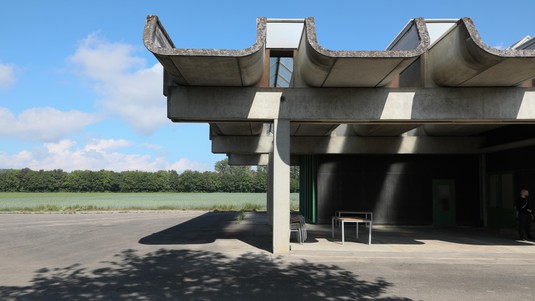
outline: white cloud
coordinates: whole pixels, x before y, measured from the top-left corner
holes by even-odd
[[[131,154],[127,153],[123,150],[134,145],[131,141],[120,139],[98,139],[91,142],[82,147],[78,147],[74,140],[65,139],[55,143],[45,143],[42,149],[30,151],[25,150],[13,155],[9,155],[0,153],[0,161],[3,168],[13,168],[18,169],[27,167],[34,170],[44,170],[61,169],[66,171],[79,170],[99,170],[103,169],[116,171],[137,170],[147,171],[170,170],[176,170],[180,172],[188,169],[201,171],[208,170],[205,164],[191,161],[185,158],[175,162],[169,162],[163,157],[154,157],[149,155]]]
[[[2,64],[0,64],[0,90],[9,88],[10,87],[15,84],[16,80],[15,71],[13,66]]]
[[[12,137],[26,139],[34,139],[42,141],[56,141],[69,135],[80,131],[86,126],[96,122],[100,119],[94,114],[85,113],[78,111],[60,111],[56,109],[48,107],[38,108],[32,108],[25,111],[16,116],[9,109],[0,107],[0,137]]]
[[[100,96],[99,103],[107,113],[119,115],[124,120],[139,134],[150,134],[162,126],[170,123],[166,116],[167,115],[165,98],[162,93],[163,70],[160,64],[147,68],[145,59],[133,55],[134,47],[127,44],[105,42],[93,33],[82,41],[75,54],[68,60],[78,68],[79,72],[93,81],[94,89]]]

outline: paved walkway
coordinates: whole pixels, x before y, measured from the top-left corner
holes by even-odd
[[[335,228],[335,235],[332,239],[331,225],[321,225],[307,224],[308,240],[302,244],[297,243],[296,234],[291,235],[291,250],[290,255],[298,257],[305,256],[352,257],[357,259],[370,258],[387,258],[398,259],[402,258],[423,261],[442,261],[447,258],[464,259],[471,261],[475,259],[486,261],[504,260],[509,262],[516,258],[523,261],[529,261],[535,263],[535,242],[515,240],[512,236],[481,228],[463,227],[439,228],[428,226],[388,226],[374,225],[372,232],[372,244],[368,246],[368,229],[361,225],[359,229],[359,238],[357,239],[354,224],[346,225],[345,234],[345,244],[341,244],[341,232],[339,228]],[[256,232],[271,236],[267,222],[267,216],[263,213],[251,213],[247,214],[242,224],[244,225],[255,224]]]
[[[339,234],[332,240],[330,225],[307,225],[309,236],[304,245],[292,242],[290,254],[281,256],[270,254],[271,234],[265,213],[247,212],[243,217],[235,212],[168,211],[162,212],[96,213],[86,214],[0,214],[0,300],[279,300],[535,300],[535,244],[528,242],[520,242],[482,229],[466,228],[438,229],[430,227],[374,227],[372,246],[367,244],[366,235],[357,240],[353,238],[352,226],[348,228],[346,245],[341,245]]]

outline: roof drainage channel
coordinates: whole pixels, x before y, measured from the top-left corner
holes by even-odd
[[[482,86],[513,86],[535,77],[535,49],[498,49],[489,46],[481,40],[479,34],[470,18],[461,18],[452,29],[428,49],[427,65],[432,79],[437,85],[454,87],[461,86],[467,87]]]
[[[296,69],[301,80],[297,82],[304,86],[323,87],[380,87],[386,85],[428,49],[429,43],[429,36],[423,18],[416,18],[410,21],[400,35],[409,35],[412,42],[413,49],[406,49],[409,44],[396,41],[390,49],[383,51],[339,51],[324,49],[317,41],[314,18],[306,18],[304,34],[301,41],[297,60]]]
[[[143,41],[146,48],[154,54],[175,83],[190,86],[252,86],[258,83],[263,76],[264,60],[264,52],[266,37],[266,18],[257,18],[257,34],[255,43],[249,48],[241,50],[188,49],[177,49],[169,37],[156,15],[148,15],[143,34]]]

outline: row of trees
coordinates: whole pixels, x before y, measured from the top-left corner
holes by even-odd
[[[267,185],[267,171],[265,167],[259,167],[255,169],[245,166],[230,166],[226,159],[216,163],[214,171],[201,172],[188,170],[179,174],[175,170],[154,172],[134,171],[117,172],[105,170],[96,171],[86,170],[78,170],[67,172],[61,170],[35,171],[27,168],[19,170],[0,170],[0,192],[57,192],[61,191],[72,192],[265,192]],[[298,167],[292,167],[290,188],[292,192],[298,192],[299,172]]]

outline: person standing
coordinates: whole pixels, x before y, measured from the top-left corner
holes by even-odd
[[[520,196],[517,200],[515,206],[516,204],[516,208],[518,215],[518,231],[519,239],[522,240],[528,239],[533,240],[531,233],[531,219],[533,218],[533,214],[530,205],[529,198],[529,191],[526,189],[522,189],[520,192]]]

